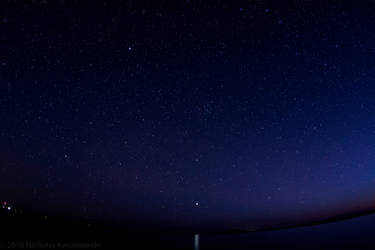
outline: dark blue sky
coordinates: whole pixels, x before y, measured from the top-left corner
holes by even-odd
[[[0,6],[0,118],[0,198],[43,213],[62,213],[82,218],[108,220],[141,225],[162,225],[200,228],[213,226],[250,228],[282,221],[299,221],[374,208],[375,156],[375,6],[371,1],[358,3],[344,2],[249,1],[245,2],[167,1],[1,1]]]

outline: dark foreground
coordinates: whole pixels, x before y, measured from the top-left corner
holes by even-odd
[[[45,249],[49,248],[56,249],[101,249],[114,247],[118,249],[211,249],[339,249],[375,249],[375,215],[369,215],[337,222],[312,226],[260,232],[216,233],[202,233],[172,232],[131,230],[98,223],[89,223],[85,221],[74,220],[58,217],[47,217],[29,213],[12,213],[3,209],[0,213],[1,227],[0,248],[7,249],[11,248],[28,249]]]

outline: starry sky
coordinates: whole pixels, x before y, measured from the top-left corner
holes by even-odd
[[[375,3],[371,1],[245,1],[241,2],[223,1],[49,1],[45,0],[23,1],[3,0],[0,4],[0,198],[43,213],[64,214],[81,218],[112,221],[127,224],[193,228],[249,228],[286,221],[301,221],[349,212],[375,208],[375,70]]]

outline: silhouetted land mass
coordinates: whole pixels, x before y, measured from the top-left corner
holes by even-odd
[[[324,224],[337,222],[345,220],[352,219],[365,216],[368,215],[375,214],[375,210],[368,210],[370,211],[365,211],[354,213],[349,213],[333,216],[325,219],[295,224],[289,225],[285,225],[269,226],[256,229],[250,229],[252,230],[244,229],[231,229],[225,232],[226,233],[230,234],[239,233],[260,232],[270,231],[283,230],[297,228],[304,227],[308,227],[320,225]]]

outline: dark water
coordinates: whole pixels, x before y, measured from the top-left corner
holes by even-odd
[[[180,237],[170,238],[166,237],[165,242],[159,237],[159,245],[155,245],[155,248],[164,249],[192,249],[196,250],[215,249],[225,249],[229,250],[234,249],[375,249],[375,215],[371,215],[349,220],[333,223],[316,226],[276,231],[229,234],[197,234],[190,237]]]
[[[85,224],[75,223],[63,224],[59,221],[28,219],[24,217],[1,217],[0,238],[0,249],[11,248],[45,248],[49,246],[56,249],[68,248],[73,249],[83,248],[86,243],[92,249],[105,249],[109,248],[124,249],[188,249],[192,250],[221,249],[231,250],[236,249],[375,249],[375,215],[369,215],[353,219],[315,226],[275,231],[239,233],[232,234],[224,233],[195,232],[190,233],[172,232],[167,233],[154,230],[141,233],[134,230],[126,230],[103,227],[89,227]]]

